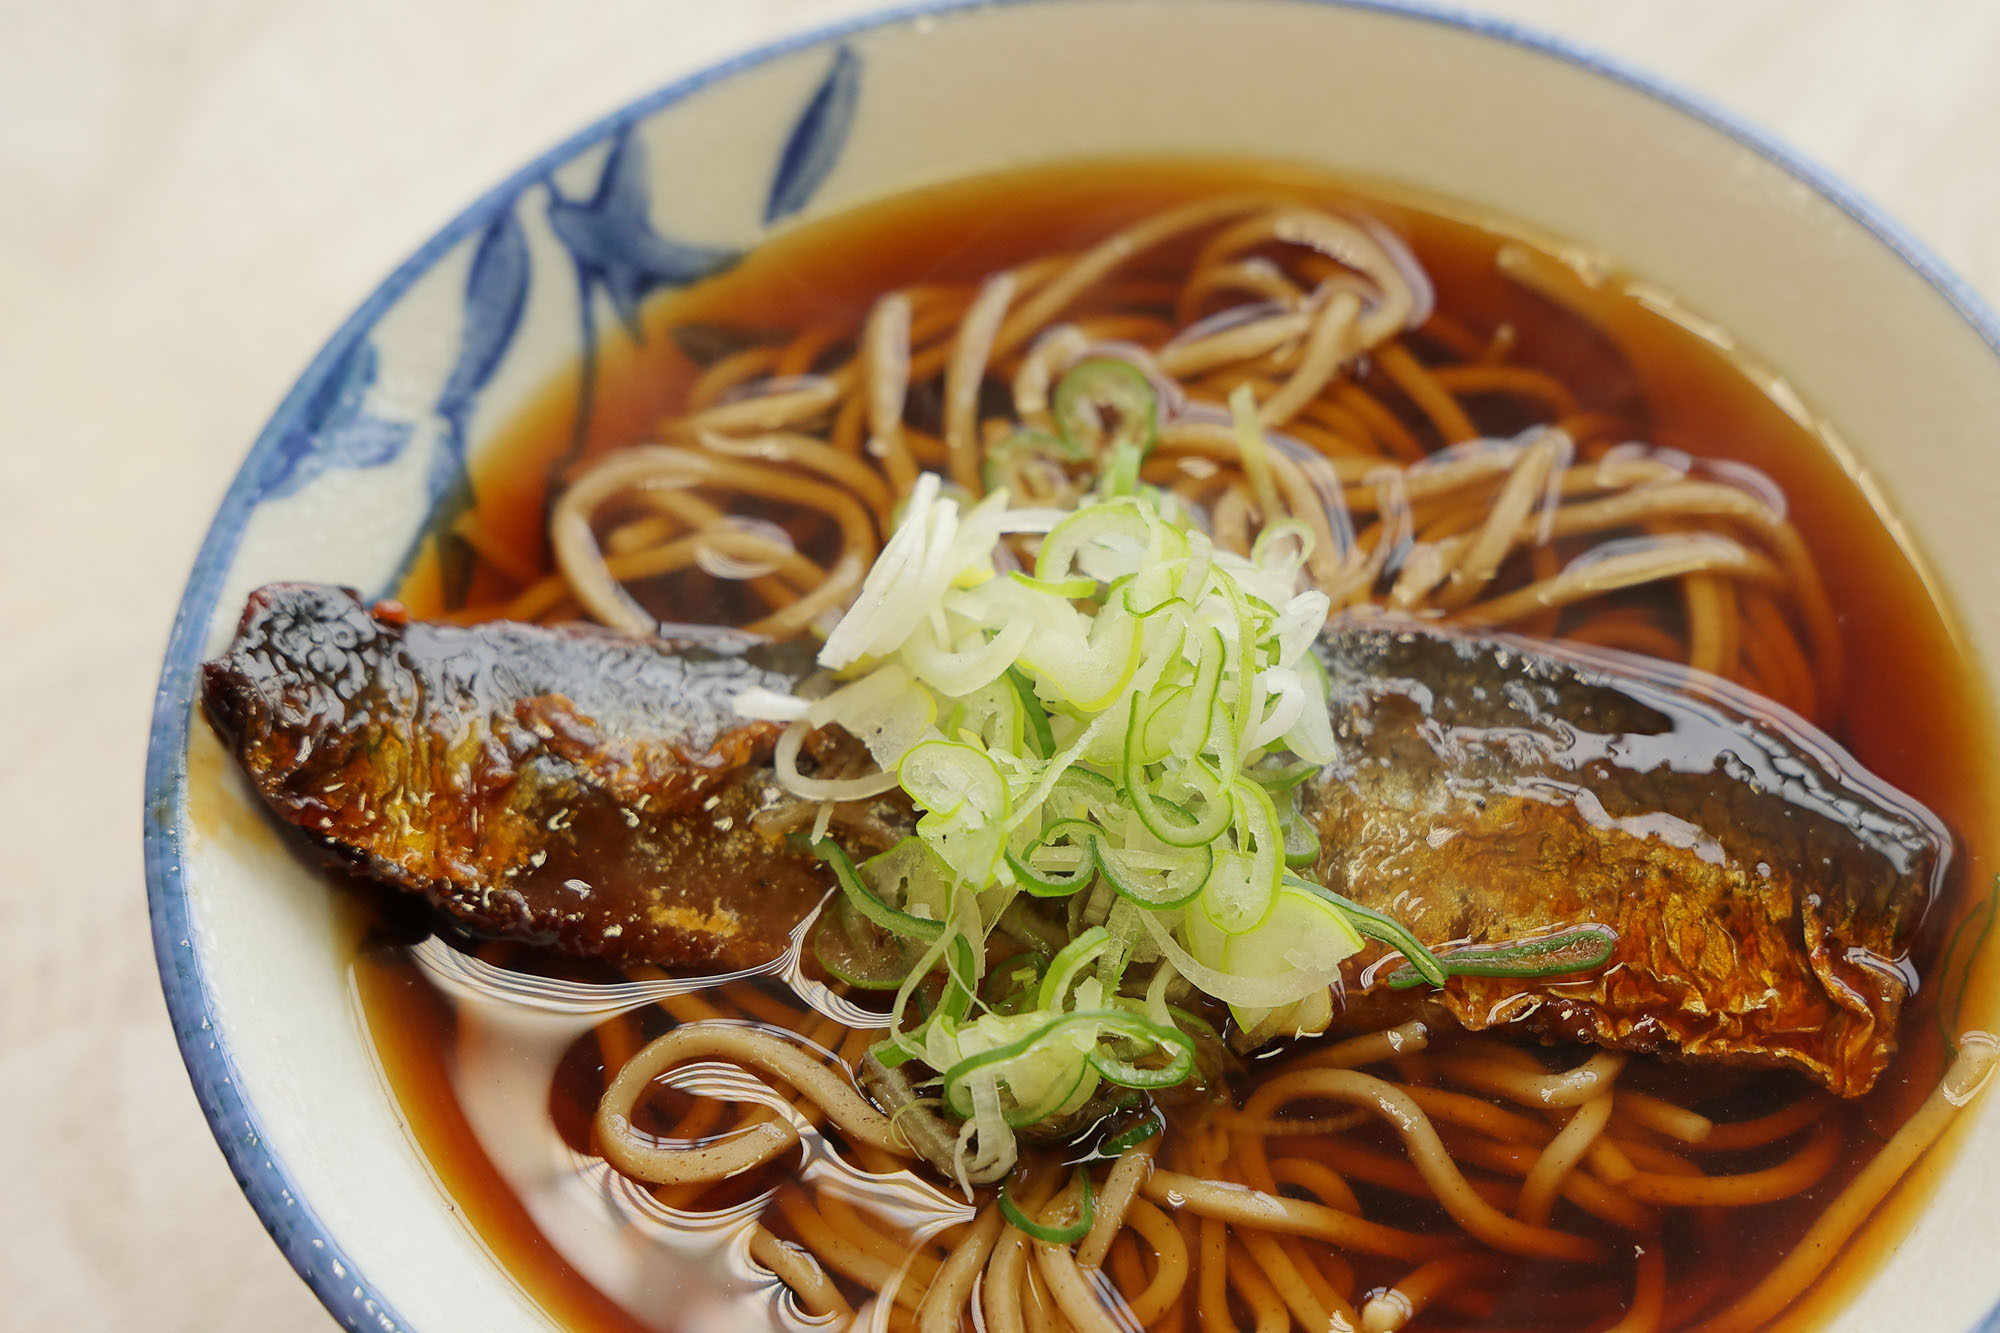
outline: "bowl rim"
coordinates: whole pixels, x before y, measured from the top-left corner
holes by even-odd
[[[259,471],[347,352],[424,273],[533,181],[619,130],[727,78],[799,51],[855,34],[917,20],[992,8],[1052,4],[1056,0],[915,0],[790,33],[703,68],[613,109],[540,153],[450,219],[374,288],[319,349],[280,402],[239,465],[198,548],[170,633],[152,710],[145,775],[144,864],[155,956],[176,1041],[206,1120],[248,1202],[295,1271],[335,1319],[348,1326],[407,1331],[412,1327],[349,1257],[296,1188],[280,1154],[265,1144],[261,1117],[240,1091],[236,1067],[212,1010],[200,957],[194,949],[178,815],[184,803],[194,675],[221,587],[256,501]],[[1816,161],[1705,98],[1588,47],[1511,20],[1412,0],[1283,0],[1301,6],[1349,9],[1458,29],[1557,59],[1645,95],[1735,140],[1833,204],[1916,272],[1999,357],[2000,319],[1976,291],[1910,231]],[[1972,1333],[2000,1333],[2000,1304],[1995,1304]]]

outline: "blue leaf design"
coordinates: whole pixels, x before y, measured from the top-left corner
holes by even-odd
[[[292,495],[325,472],[340,468],[367,468],[386,464],[399,456],[411,437],[412,424],[376,417],[362,406],[377,377],[378,357],[372,341],[360,338],[309,397],[308,402],[270,455],[257,483],[260,501]]]
[[[831,173],[845,145],[858,104],[862,61],[850,46],[838,47],[831,68],[802,112],[781,155],[766,204],[764,218],[767,225],[803,209]]]
[[[434,408],[443,426],[428,466],[426,482],[432,510],[429,522],[399,564],[398,583],[427,539],[437,539],[440,567],[450,605],[457,604],[471,573],[471,561],[462,541],[451,538],[452,525],[475,501],[467,462],[469,421],[479,392],[493,376],[517,330],[525,309],[531,277],[531,258],[525,233],[512,200],[479,237],[467,274],[459,352]]]
[[[464,297],[464,318],[458,357],[440,394],[436,410],[445,417],[462,422],[479,390],[489,381],[516,332],[526,305],[530,280],[530,256],[525,232],[511,203],[482,233],[469,268]]]
[[[650,191],[642,155],[634,149],[630,125],[618,130],[593,196],[583,201],[566,198],[550,182],[548,214],[552,229],[576,262],[584,291],[593,292],[599,285],[606,291],[629,333],[636,339],[642,336],[638,313],[646,296],[661,286],[691,284],[736,260],[736,251],[675,241],[658,234],[650,221]]]
[[[461,419],[451,416],[444,416],[445,429],[438,437],[426,474],[426,493],[433,505],[462,479],[468,481],[466,463],[466,439]],[[447,516],[453,520],[457,517],[455,513]]]

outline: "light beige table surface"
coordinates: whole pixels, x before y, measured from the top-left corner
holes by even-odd
[[[476,193],[561,136],[633,96],[778,31],[873,7],[855,0],[453,0],[275,4],[233,0],[0,0],[0,988],[0,1326],[18,1329],[310,1329],[329,1326],[242,1201],[201,1119],[170,1036],[149,947],[139,845],[141,770],[152,688],[178,591],[211,511],[254,433],[322,340],[388,269]],[[1987,0],[1678,2],[1489,0],[1466,7],[1516,18],[1655,71],[1756,122],[1844,177],[1912,229],[1996,305],[2000,298],[2000,4]]]

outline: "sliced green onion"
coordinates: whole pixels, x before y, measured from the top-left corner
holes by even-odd
[[[1296,884],[1331,901],[1345,913],[1360,934],[1391,946],[1403,954],[1409,966],[1419,978],[1435,987],[1444,986],[1448,974],[1440,959],[1399,922],[1390,917],[1360,905],[1322,886],[1303,880],[1294,880]]]
[[[1097,1156],[1115,1158],[1160,1134],[1165,1128],[1165,1117],[1155,1108],[1145,1118],[1100,1143],[1096,1149]]]
[[[1170,1040],[1161,1042],[1162,1047],[1172,1045],[1175,1058],[1168,1064],[1161,1066],[1143,1066],[1113,1055],[1101,1047],[1093,1050],[1089,1057],[1090,1063],[1105,1080],[1123,1087],[1145,1089],[1156,1089],[1174,1086],[1186,1080],[1195,1070],[1195,1052],[1191,1041],[1175,1028],[1164,1028],[1157,1031],[1171,1035]]]
[[[1462,946],[1444,954],[1432,954],[1447,976],[1534,979],[1590,970],[1604,963],[1616,949],[1617,934],[1606,926],[1584,925],[1541,936],[1503,942]],[[1412,988],[1429,980],[1408,962],[1387,976],[1385,984],[1394,989]]]
[[[1203,912],[1222,931],[1233,934],[1248,930],[1262,921],[1273,903],[1284,874],[1284,837],[1272,801],[1261,788],[1246,779],[1239,779],[1230,792],[1235,815],[1236,849],[1217,855],[1216,871],[1200,900]]]
[[[1080,576],[1089,576],[1089,567],[1105,567],[1106,561],[1123,556],[1123,572],[1139,567],[1159,544],[1157,533],[1145,510],[1133,501],[1112,501],[1079,509],[1054,526],[1044,539],[1037,555],[1034,577],[1046,583],[1061,583]]]
[[[1009,1128],[1036,1124],[1065,1114],[1083,1104],[1095,1091],[1101,1079],[1087,1062],[1076,1062],[1069,1070],[1070,1077],[1067,1083],[1057,1082],[1051,1085],[1049,1093],[1040,1101],[1020,1104],[1013,1111],[1003,1114],[1002,1120]]]
[[[1047,825],[1038,841],[1024,853],[1016,853],[1011,847],[1004,852],[1007,863],[1024,889],[1035,897],[1067,896],[1089,885],[1095,878],[1099,869],[1098,851],[1100,833],[1095,825],[1081,819],[1062,819]],[[1038,860],[1037,853],[1064,851],[1074,855],[1074,862],[1067,871],[1051,865],[1048,857]]]
[[[1201,652],[1194,680],[1189,688],[1191,700],[1204,700],[1206,706],[1190,707],[1177,745],[1182,754],[1196,755],[1216,749],[1214,744],[1219,703],[1219,690],[1225,663],[1229,656],[1227,646],[1220,629],[1211,628],[1201,641]],[[1228,751],[1233,754],[1233,742]]]
[[[909,937],[890,932],[862,915],[845,894],[831,901],[812,929],[811,948],[817,961],[827,974],[852,986],[872,990],[895,990],[902,984],[924,951],[913,946]]]
[[[1049,1226],[1030,1219],[1011,1198],[1007,1181],[1003,1180],[999,1189],[998,1200],[1002,1213],[1013,1226],[1037,1241],[1058,1245],[1074,1244],[1088,1234],[1094,1224],[1094,1203],[1091,1180],[1087,1170],[1078,1167],[1077,1176],[1081,1179],[1082,1197],[1076,1220],[1064,1226]]]
[[[1097,713],[1117,701],[1138,672],[1143,661],[1145,622],[1125,611],[1121,603],[1112,602],[1094,618],[1085,635],[1030,635],[1017,660],[1055,688],[1067,705],[1080,713]]]
[[[1023,952],[1012,956],[990,969],[983,985],[988,1008],[999,1013],[1010,1015],[1019,1013],[1024,1006],[1032,1006],[1038,993],[1041,980],[1046,973],[1049,961],[1041,955],[1030,952]],[[996,983],[1007,984],[1007,989],[996,991]]]
[[[1045,760],[1055,755],[1056,746],[1046,711],[1030,680],[1016,667],[1010,667],[1005,674],[1005,680],[1014,691],[1020,703],[1027,734],[1033,741],[1036,758]]]
[[[870,1048],[868,1053],[888,1068],[896,1068],[917,1058],[919,1053],[892,1038],[875,1043]]]
[[[890,906],[875,895],[845,852],[830,838],[822,838],[810,844],[812,851],[828,864],[847,899],[859,914],[887,932],[927,941],[939,939],[945,930],[942,922],[919,917]]]
[[[1099,841],[1098,859],[1103,875],[1121,896],[1144,908],[1163,911],[1186,904],[1202,894],[1212,878],[1218,862],[1213,848],[1207,845],[1183,848],[1121,848]]]
[[[962,935],[954,935],[947,947],[947,978],[945,988],[939,999],[935,1014],[955,1024],[964,1019],[977,993],[979,978],[975,977],[976,961],[971,943]]]
[[[1324,766],[1302,760],[1288,764],[1261,763],[1244,770],[1245,775],[1258,783],[1271,793],[1290,791],[1321,771]]]
[[[1060,1013],[1067,1000],[1071,985],[1085,969],[1112,945],[1111,937],[1105,927],[1097,926],[1080,933],[1052,959],[1039,989],[1036,1008]]]
[[[1059,775],[1043,807],[1061,818],[1087,818],[1101,823],[1106,822],[1124,809],[1116,784],[1109,778],[1083,767],[1072,766]]]
[[[1147,1088],[1170,1086],[1184,1080],[1194,1067],[1194,1045],[1176,1028],[1159,1025],[1134,1012],[1118,1009],[1078,1010],[1053,1018],[1024,1037],[965,1058],[942,1073],[942,1092],[947,1109],[963,1120],[973,1113],[967,1079],[984,1069],[1005,1081],[1008,1066],[1016,1062],[1064,1057],[1056,1041],[1080,1030],[1094,1036],[1084,1060],[1107,1080],[1122,1086]],[[1101,1042],[1106,1033],[1170,1056],[1166,1065],[1143,1067],[1105,1052]],[[1009,1123],[1033,1123],[1010,1118]]]
[[[1076,577],[1055,581],[1046,581],[1020,571],[1012,571],[1009,577],[1020,585],[1034,592],[1049,594],[1067,600],[1078,600],[1096,595],[1099,587],[1098,580],[1086,577]]]
[[[1131,702],[1126,736],[1122,793],[1127,797],[1150,833],[1170,846],[1188,848],[1211,844],[1227,829],[1236,810],[1220,782],[1198,783],[1204,769],[1199,763],[1183,766],[1179,771],[1191,786],[1204,785],[1202,813],[1191,816],[1185,807],[1154,795],[1144,775],[1146,764],[1142,752],[1144,728],[1141,723],[1141,698],[1135,694]],[[1189,706],[1206,709],[1213,700],[1194,699]]]
[[[1325,597],[1296,589],[1310,533],[1272,511],[1250,559],[1218,551],[1167,495],[1138,487],[1138,468],[1158,436],[1158,395],[1137,366],[1099,357],[1066,373],[1051,399],[1058,438],[1019,434],[994,457],[1030,481],[1086,461],[1097,471],[1098,493],[1070,512],[1014,508],[1002,489],[965,508],[927,476],[822,654],[823,665],[852,679],[808,707],[809,724],[846,726],[920,810],[916,834],[858,867],[826,839],[815,846],[843,889],[811,941],[829,974],[896,991],[885,1058],[920,1060],[940,1077],[947,1112],[972,1121],[982,1152],[1003,1150],[1012,1128],[1077,1111],[1107,1082],[1132,1088],[1168,1087],[1195,1074],[1195,1019],[1170,1013],[1165,985],[1177,976],[1234,1008],[1280,1008],[1326,988],[1364,929],[1401,947],[1419,972],[1437,963],[1391,921],[1287,885],[1287,871],[1316,862],[1318,829],[1298,812],[1292,790],[1334,757],[1325,674],[1309,650],[1326,614]],[[1002,926],[1038,897],[1066,897],[1070,929]],[[1047,964],[1016,958],[983,976],[991,932],[999,927],[1052,958]],[[1244,447],[1245,466],[1270,490],[1269,442],[1261,433]],[[1016,572],[1007,533],[1040,537],[1033,573]],[[1164,959],[1140,1000],[1119,993],[1131,970]],[[1254,404],[1238,394],[1239,424],[1253,424]]]
[[[1309,525],[1297,518],[1285,518],[1265,523],[1253,540],[1250,557],[1252,562],[1269,571],[1286,575],[1296,574],[1304,565],[1314,549],[1315,536]],[[1288,539],[1294,544],[1291,551],[1282,553],[1278,543]]]
[[[1260,513],[1266,520],[1275,520],[1285,511],[1279,502],[1268,455],[1268,446],[1251,384],[1243,383],[1238,385],[1227,397],[1244,473],[1251,486]]]
[[[860,863],[858,869],[862,881],[879,900],[926,920],[943,921],[950,919],[952,905],[945,868],[921,837],[906,836],[886,850]]]
[[[1098,458],[1101,490],[1109,496],[1130,495],[1136,488],[1140,466],[1155,444],[1158,433],[1158,397],[1144,373],[1127,361],[1096,357],[1078,364],[1061,377],[1051,398],[1051,412],[1059,434],[1068,446]]]
[[[1204,1037],[1212,1043],[1220,1044],[1222,1039],[1221,1035],[1214,1025],[1202,1017],[1177,1005],[1168,1005],[1167,1008],[1174,1021],[1183,1031]]]
[[[1023,750],[1028,722],[1019,694],[1008,680],[996,679],[963,696],[952,710],[943,728],[947,737],[974,745],[991,753],[1017,754]]]
[[[1014,480],[1017,468],[1022,464],[1034,460],[1046,460],[1058,465],[1085,461],[1089,455],[1066,440],[1042,431],[1024,428],[1016,430],[987,448],[982,459],[982,477],[989,492],[1006,487]]]
[[[1225,971],[1238,976],[1277,976],[1293,970],[1330,977],[1340,962],[1362,949],[1363,940],[1349,916],[1329,899],[1288,880],[1276,894],[1264,918],[1250,929],[1224,938],[1218,960]],[[1277,1010],[1287,1006],[1232,1004],[1239,1023],[1248,1029],[1256,1025],[1247,1010]],[[1294,1003],[1315,991],[1324,998],[1326,985],[1319,985],[1288,1003]]]
[[[1002,851],[1001,840],[1010,804],[1007,782],[990,755],[977,746],[954,740],[935,739],[921,742],[907,750],[898,769],[899,781],[914,802],[927,812],[918,819],[918,835],[959,878],[984,885]]]
[[[912,747],[903,755],[898,777],[909,795],[930,814],[943,818],[967,815],[985,819],[1001,813],[1006,797],[1006,784],[990,756],[977,747],[953,740],[929,740]]]
[[[1284,825],[1285,840],[1284,844],[1286,865],[1293,869],[1309,868],[1317,862],[1321,849],[1320,840],[1312,825],[1295,810]]]

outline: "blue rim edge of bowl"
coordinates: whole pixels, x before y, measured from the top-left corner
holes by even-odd
[[[717,63],[618,108],[539,155],[451,220],[375,289],[322,347],[275,410],[233,477],[199,550],[172,628],[155,698],[145,779],[144,849],[152,931],[164,994],[184,1062],[209,1125],[247,1199],[294,1269],[335,1318],[348,1327],[407,1331],[408,1327],[324,1229],[311,1205],[296,1193],[280,1156],[266,1148],[258,1115],[242,1096],[224,1035],[215,1027],[193,941],[179,835],[195,670],[223,577],[239,547],[260,465],[340,358],[421,275],[525,186],[623,125],[642,119],[738,72],[845,35],[931,16],[1055,0],[922,0],[794,34]],[[1926,281],[1999,356],[2000,321],[1972,288],[1913,235],[1823,168],[1728,112],[1616,60],[1504,19],[1402,0],[1291,0],[1296,3],[1344,7],[1459,28],[1561,60],[1647,95],[1740,143],[1813,189],[1889,248]],[[2000,1305],[1995,1305],[1974,1333],[2000,1331]]]

